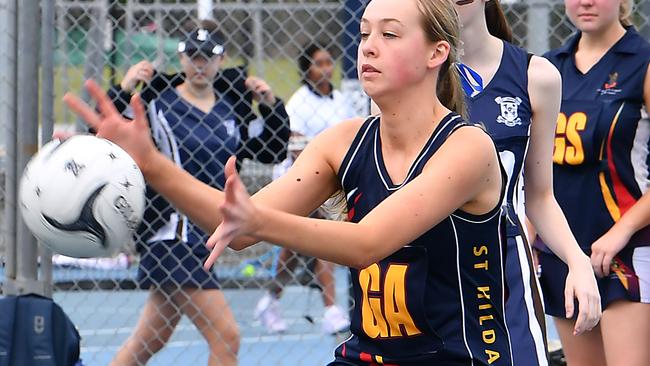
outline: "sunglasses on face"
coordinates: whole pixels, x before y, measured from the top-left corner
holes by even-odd
[[[457,5],[461,6],[470,4],[474,2],[474,0],[459,0],[455,2]]]

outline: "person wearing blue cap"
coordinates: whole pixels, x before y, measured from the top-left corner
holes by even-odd
[[[119,111],[128,117],[132,112],[127,106],[133,92],[138,83],[145,83],[142,92],[143,99],[147,102],[148,116],[153,138],[159,150],[187,172],[206,184],[223,189],[225,183],[224,166],[229,156],[236,155],[241,158],[252,158],[265,163],[277,163],[285,158],[289,132],[288,118],[282,101],[278,99],[265,81],[254,77],[245,77],[244,69],[221,70],[225,53],[225,41],[223,35],[210,27],[204,26],[190,32],[177,46],[183,73],[172,75],[157,73],[149,61],[143,61],[131,67],[120,84],[108,91]],[[144,222],[138,231],[137,248],[141,256],[138,277],[139,286],[149,290],[149,296],[134,332],[117,353],[112,365],[143,365],[163,347],[172,334],[182,315],[187,315],[207,341],[210,349],[209,365],[236,365],[239,345],[239,331],[233,315],[221,291],[215,272],[202,266],[210,253],[204,244],[209,236],[153,190],[148,189]],[[260,134],[249,133],[252,121],[256,119],[251,106],[253,98],[258,102],[263,124]]]

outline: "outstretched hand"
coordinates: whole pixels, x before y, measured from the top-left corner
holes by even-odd
[[[226,183],[224,188],[225,200],[219,208],[222,215],[222,221],[221,223],[207,241],[206,246],[213,251],[204,264],[204,269],[209,270],[217,259],[232,241],[241,236],[250,235],[254,234],[260,226],[259,221],[259,212],[251,200],[247,191],[237,172],[235,164],[236,160],[235,156],[231,156],[227,162],[225,168]]]
[[[133,121],[124,118],[117,110],[113,103],[103,89],[94,80],[86,80],[85,86],[93,100],[97,103],[97,111],[77,96],[71,93],[66,93],[62,99],[68,106],[72,110],[92,128],[96,131],[96,135],[114,142],[124,149],[134,160],[143,172],[151,156],[157,151],[152,141],[144,107],[139,94],[132,96],[131,103],[135,117]]]
[[[578,315],[574,328],[574,335],[578,335],[586,331],[589,331],[597,325],[602,315],[601,301],[597,283],[588,258],[585,255],[584,258],[570,265],[565,285],[565,302],[566,318],[572,318],[575,311],[574,299],[577,299],[579,304]]]

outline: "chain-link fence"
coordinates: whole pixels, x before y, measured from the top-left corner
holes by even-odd
[[[154,138],[162,151],[207,184],[222,187],[224,155],[236,154],[242,159],[241,174],[252,193],[282,172],[275,164],[284,161],[289,123],[303,119],[308,123],[296,132],[308,137],[335,118],[364,114],[366,106],[353,77],[359,12],[366,1],[290,0],[185,1],[181,0],[87,0],[25,1],[9,0],[0,6],[0,94],[3,144],[0,155],[2,165],[4,218],[0,240],[0,256],[6,264],[1,275],[5,292],[49,291],[52,283],[55,298],[72,317],[83,335],[82,357],[87,365],[105,365],[119,352],[156,352],[176,327],[173,337],[150,365],[205,363],[211,353],[225,358],[239,348],[239,363],[249,365],[276,364],[321,364],[329,360],[337,338],[326,334],[345,327],[345,314],[348,307],[347,274],[343,269],[297,257],[263,243],[243,252],[229,252],[214,266],[228,306],[212,291],[187,290],[187,285],[212,289],[218,285],[210,273],[194,272],[205,236],[184,217],[152,192],[143,231],[116,259],[80,260],[56,256],[51,268],[47,251],[37,255],[36,245],[16,215],[16,185],[27,159],[54,129],[83,128],[59,101],[66,90],[84,95],[82,81],[91,77],[101,82],[126,116],[130,114],[127,103],[132,91],[139,90],[146,99]],[[502,1],[517,43],[538,54],[559,45],[574,31],[564,15],[563,2],[556,0]],[[307,56],[322,63],[326,78],[337,90],[330,104],[314,106],[304,95],[299,59],[307,44],[315,41],[328,52]],[[634,17],[640,32],[650,39],[650,0],[637,0]],[[197,32],[199,12],[214,20],[221,35]],[[217,98],[200,94],[202,82],[213,83]],[[214,64],[223,61],[218,45],[226,46],[221,72],[213,76]],[[300,139],[291,139],[289,157],[300,149]],[[278,304],[265,294],[277,294],[286,286]],[[148,293],[149,285],[162,290]],[[126,341],[135,328],[138,335]],[[179,324],[178,314],[188,315]]]

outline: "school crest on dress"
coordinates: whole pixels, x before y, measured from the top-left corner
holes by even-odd
[[[501,114],[496,119],[498,123],[504,124],[509,127],[513,127],[522,124],[522,119],[518,115],[518,106],[522,103],[522,99],[518,97],[497,97],[494,101],[500,105]]]

